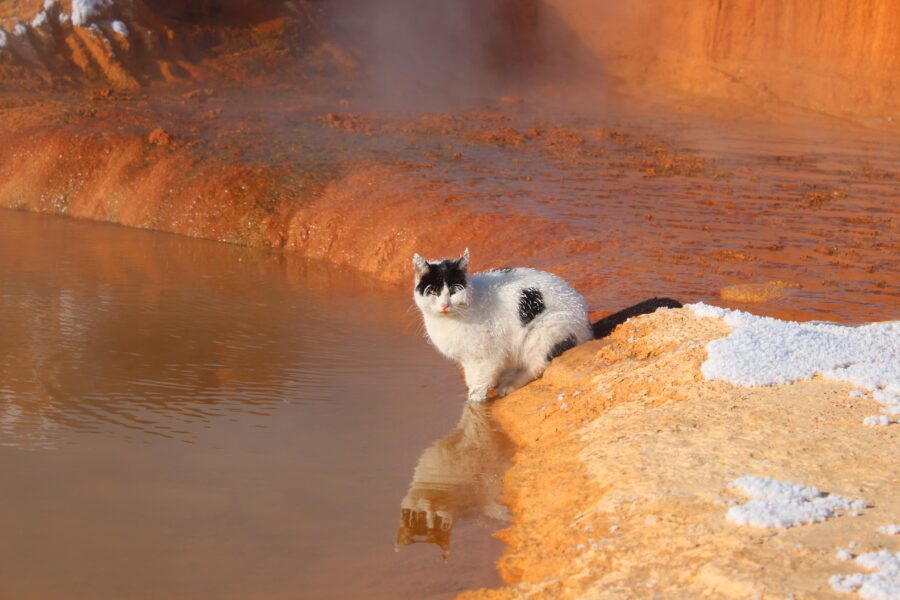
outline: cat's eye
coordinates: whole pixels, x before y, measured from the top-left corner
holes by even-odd
[[[424,294],[426,295],[435,296],[439,295],[438,291],[432,286],[428,285],[424,290]]]
[[[451,293],[455,293],[463,290],[465,287],[461,284],[453,284],[451,287]]]

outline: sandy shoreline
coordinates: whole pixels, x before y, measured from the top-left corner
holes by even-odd
[[[631,319],[605,341],[590,342],[555,361],[542,380],[499,402],[494,412],[518,446],[513,467],[506,476],[505,490],[515,523],[499,535],[510,544],[499,565],[508,588],[463,594],[462,598],[553,597],[566,598],[685,597],[841,598],[828,584],[830,576],[866,571],[835,556],[838,549],[851,547],[854,554],[881,549],[900,550],[900,538],[879,533],[879,526],[900,521],[899,426],[866,427],[862,419],[879,411],[872,398],[850,398],[851,385],[818,379],[771,387],[740,387],[719,381],[705,381],[700,370],[707,342],[727,335],[729,328],[719,320],[696,317],[686,308]],[[742,475],[766,476],[815,486],[828,493],[864,499],[868,506],[860,516],[841,516],[824,522],[785,529],[766,529],[736,525],[725,519],[729,506],[747,500],[727,485]]]

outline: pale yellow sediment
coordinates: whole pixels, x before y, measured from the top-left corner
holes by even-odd
[[[834,552],[856,541],[856,553],[882,548],[900,551],[900,537],[877,533],[880,524],[900,522],[900,425],[865,427],[862,418],[878,412],[878,405],[869,398],[850,398],[851,385],[818,378],[780,386],[747,388],[703,379],[700,367],[706,356],[705,343],[728,334],[729,328],[719,320],[695,317],[689,310],[680,308],[632,319],[606,340],[589,343],[557,359],[542,379],[498,403],[495,413],[519,445],[513,467],[506,476],[506,497],[512,506],[514,525],[501,534],[510,545],[499,565],[509,587],[463,594],[465,598],[551,597],[566,598],[696,598],[700,597],[767,598],[848,598],[830,589],[830,575],[861,572],[853,563],[839,560]],[[727,485],[741,475],[768,476],[811,486],[870,504],[859,516],[844,515],[821,523],[782,530],[737,526],[725,519],[728,505],[747,500]]]

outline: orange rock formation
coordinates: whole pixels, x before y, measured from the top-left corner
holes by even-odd
[[[463,600],[513,598],[785,598],[844,598],[829,586],[829,576],[861,571],[835,554],[853,541],[858,554],[882,548],[898,551],[900,540],[878,532],[880,524],[894,522],[899,514],[897,445],[900,427],[865,427],[862,419],[878,410],[878,404],[869,398],[850,399],[852,386],[818,378],[786,385],[746,388],[704,379],[700,367],[706,357],[705,344],[729,333],[723,321],[695,317],[688,308],[637,317],[618,327],[609,340],[589,342],[557,358],[541,379],[496,403],[494,413],[519,447],[503,488],[513,509],[514,525],[499,534],[509,545],[499,565],[508,587],[462,594]],[[728,489],[729,481],[746,474],[814,484],[829,492],[864,498],[869,507],[860,514],[788,529],[766,529],[736,525],[725,518],[729,506],[747,500]]]
[[[546,6],[596,57],[614,84],[631,93],[686,96],[709,110],[715,106],[708,100],[720,101],[717,109],[724,113],[799,108],[883,124],[900,118],[900,91],[896,84],[900,71],[900,5],[890,0],[832,0],[824,2],[753,0],[678,2],[667,0],[646,0],[624,3],[583,0],[547,0]]]

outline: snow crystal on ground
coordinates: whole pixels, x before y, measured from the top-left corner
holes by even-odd
[[[113,0],[72,0],[72,10],[71,19],[73,24],[77,26],[84,26],[103,9],[113,5]]]
[[[752,498],[746,504],[732,507],[727,511],[726,519],[739,525],[749,525],[760,527],[789,528],[793,526],[818,522],[837,516],[841,511],[857,511],[866,507],[865,502],[858,500],[851,500],[832,494],[824,494],[815,488],[788,482],[782,482],[766,477],[744,476],[733,481],[729,486],[740,490]]]
[[[37,28],[46,23],[47,23],[47,14],[45,11],[41,11],[31,20],[31,25],[33,28]]]
[[[730,312],[730,310],[706,304],[702,302],[686,305],[686,307],[692,310],[696,316],[700,317],[717,318],[723,318]]]
[[[874,400],[883,405],[882,408],[890,414],[900,414],[900,394],[894,392],[889,388],[876,390],[872,394]]]
[[[2,48],[6,47],[7,43],[7,35],[5,31],[1,29],[0,30],[0,48]]]
[[[124,22],[117,20],[111,23],[111,26],[114,32],[128,38],[128,30]]]
[[[16,36],[24,36],[27,32],[26,26],[21,23],[17,23],[13,26],[12,33]]]
[[[866,569],[874,572],[865,574],[859,573],[848,575],[835,575],[830,578],[829,582],[834,590],[840,592],[848,592],[857,591],[861,597],[870,600],[900,600],[900,553],[895,553],[885,550],[859,555],[855,560],[857,564]]]
[[[878,532],[887,535],[900,535],[900,525],[894,524],[890,524],[886,525],[878,527]]]
[[[708,357],[701,368],[706,379],[727,381],[738,385],[755,386],[782,384],[810,378],[817,373],[831,379],[847,381],[873,392],[873,397],[886,406],[887,412],[900,409],[900,321],[874,323],[857,327],[842,326],[823,322],[790,322],[698,303],[687,306],[699,317],[712,317],[724,320],[734,330],[726,337],[707,344]]]
[[[865,417],[863,421],[864,425],[871,426],[885,426],[889,425],[889,420],[887,416],[883,415],[878,415],[876,416],[871,416]]]

